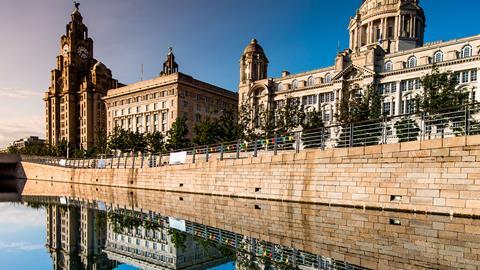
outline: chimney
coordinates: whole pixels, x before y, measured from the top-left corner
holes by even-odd
[[[282,73],[281,77],[283,77],[281,78],[286,77],[290,75],[290,72],[288,71],[282,71],[281,75]]]

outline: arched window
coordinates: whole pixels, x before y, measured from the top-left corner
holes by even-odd
[[[278,84],[277,89],[277,91],[282,91],[283,90],[283,86],[280,82],[280,84]]]
[[[407,68],[409,68],[416,67],[417,65],[417,58],[414,56],[413,56],[409,58],[407,62]]]
[[[387,72],[392,71],[393,69],[393,63],[391,61],[387,61],[385,64],[384,71]]]
[[[467,58],[472,56],[472,47],[469,45],[467,45],[463,47],[460,54],[460,58]]]
[[[307,86],[311,86],[315,85],[315,79],[313,77],[309,77],[307,81]]]
[[[332,79],[330,74],[328,72],[325,76],[325,80],[324,78],[325,83],[331,83],[331,81]]]
[[[443,59],[444,55],[442,51],[438,51],[434,53],[433,60],[434,63],[438,63],[443,61]]]
[[[292,83],[292,89],[297,89],[298,87],[298,81],[296,80],[295,79]]]

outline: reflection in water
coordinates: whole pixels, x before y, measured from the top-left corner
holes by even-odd
[[[280,245],[190,221],[177,219],[160,215],[151,211],[146,213],[120,208],[107,207],[101,202],[87,202],[61,197],[46,197],[24,196],[23,201],[32,208],[44,207],[47,212],[47,240],[46,245],[52,257],[53,269],[112,269],[121,264],[126,264],[143,269],[207,269],[235,259],[236,269],[367,269],[361,267]]]
[[[114,267],[119,264],[127,264],[146,269],[205,269],[229,260],[234,261],[237,269],[480,269],[480,220],[436,215],[419,215],[408,213],[368,210],[286,202],[254,200],[193,194],[164,192],[148,190],[65,184],[38,181],[28,185],[24,191],[23,201],[33,205],[37,202],[50,208],[54,206],[65,209],[64,223],[74,227],[69,231],[78,231],[78,237],[66,232],[64,238],[73,241],[71,250],[62,249],[61,263],[56,259],[56,268],[80,266],[86,269],[98,269]],[[49,227],[49,237],[53,230],[68,232],[57,225]],[[98,243],[97,249],[86,241],[88,231],[89,238]],[[103,229],[96,229],[97,224],[103,224]]]

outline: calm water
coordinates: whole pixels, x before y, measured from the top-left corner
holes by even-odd
[[[0,269],[379,269],[480,269],[480,220],[377,211],[280,202],[254,200],[141,190],[132,190],[97,186],[80,186],[38,181],[26,185],[20,202],[0,202]]]

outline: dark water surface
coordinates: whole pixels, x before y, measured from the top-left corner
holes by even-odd
[[[244,199],[99,186],[87,186],[38,181],[27,184],[23,192],[20,202],[0,202],[0,269],[358,269],[480,269],[480,220],[445,216],[418,215],[407,213],[332,207],[318,205]]]

